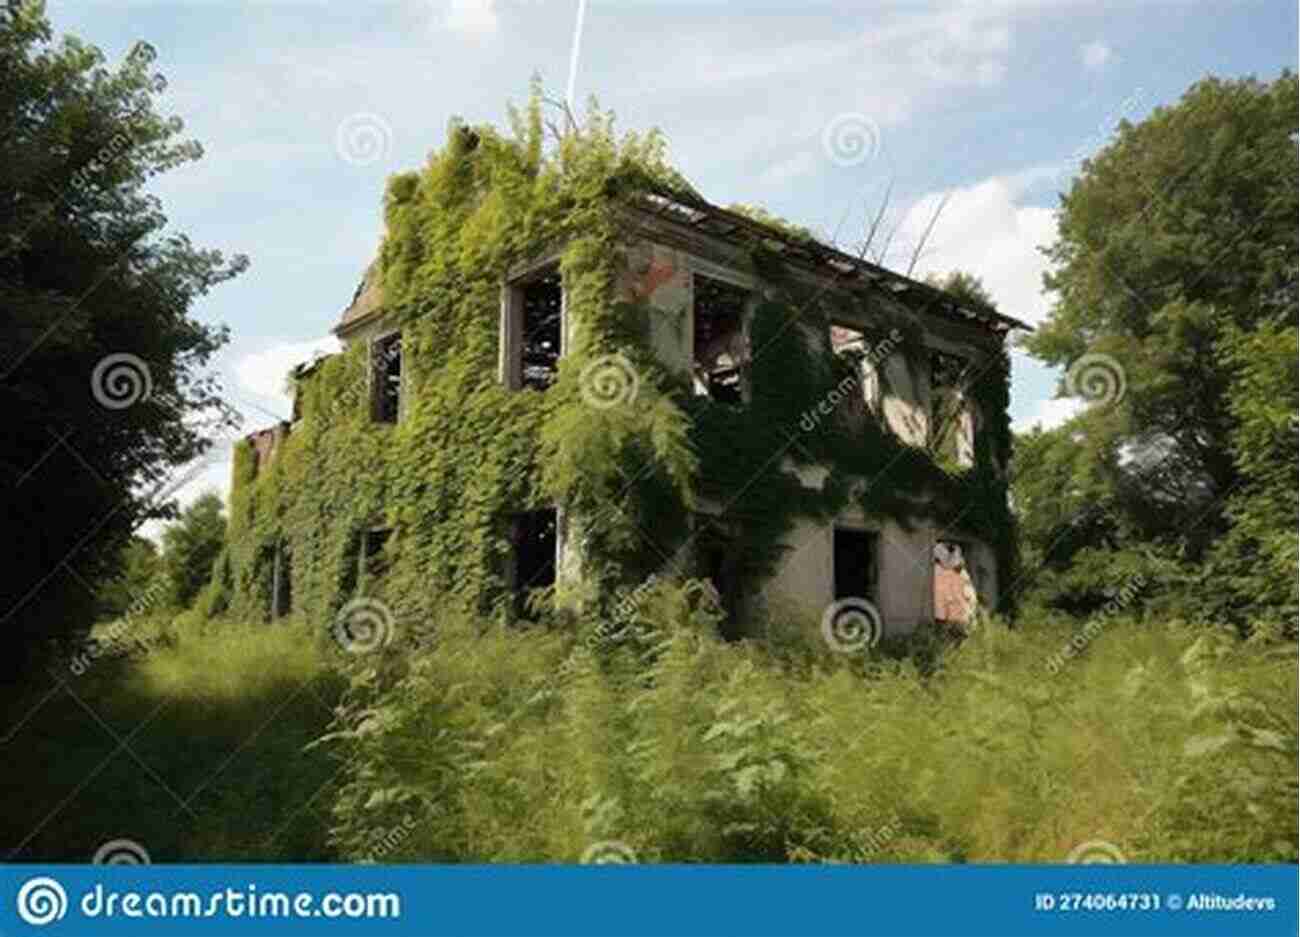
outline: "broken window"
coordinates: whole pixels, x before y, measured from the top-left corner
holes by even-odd
[[[387,558],[385,554],[385,548],[388,543],[392,533],[392,528],[374,528],[364,532],[362,543],[362,551],[361,560],[364,569],[369,576],[382,576],[387,569]]]
[[[835,389],[841,398],[847,398],[843,405],[846,420],[851,427],[858,427],[867,413],[878,413],[880,381],[875,365],[873,349],[869,348],[865,333],[855,327],[833,323],[830,328],[830,342],[833,353],[847,364],[851,377],[845,378]],[[852,386],[842,386],[852,378]]]
[[[401,332],[395,332],[374,340],[371,347],[372,401],[372,417],[374,421],[384,423],[396,423],[400,414],[402,379],[402,363]]]
[[[527,602],[530,591],[553,586],[556,580],[556,566],[558,543],[558,523],[556,509],[547,509],[518,514],[511,519],[510,532],[512,552],[511,588],[514,598],[514,613],[517,618],[527,617]]]
[[[833,591],[835,600],[850,598],[864,598],[875,602],[877,595],[877,571],[878,537],[874,531],[836,526],[833,530]]]
[[[960,356],[935,350],[930,353],[930,408],[931,448],[936,455],[954,460],[959,466],[968,467],[974,463],[975,413],[968,396],[967,387],[971,374],[970,361]]]
[[[965,626],[973,622],[978,603],[978,593],[970,566],[970,550],[968,544],[952,539],[936,540],[933,550],[933,595],[935,620],[942,623]]]
[[[558,362],[562,353],[564,306],[564,297],[561,277],[557,270],[508,285],[504,295],[501,344],[503,380],[509,389],[529,388],[543,392],[554,382],[558,374]]]
[[[693,385],[696,396],[706,396],[718,402],[738,404],[743,402],[742,368],[747,356],[747,343],[744,331],[745,313],[749,296],[748,291],[724,282],[697,275],[693,281]]]

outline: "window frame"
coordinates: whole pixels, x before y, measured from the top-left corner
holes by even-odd
[[[368,343],[369,399],[371,424],[396,425],[401,422],[406,406],[406,394],[407,370],[405,366],[405,352],[402,346],[403,331],[399,328],[394,328],[377,333],[370,338]],[[398,345],[398,359],[399,371],[396,393],[396,406],[393,420],[382,419],[380,414],[383,391],[380,373],[377,366],[382,345],[396,339]]]
[[[524,342],[525,292],[530,285],[553,276],[558,277],[560,294],[559,346],[556,365],[567,353],[569,345],[568,295],[557,258],[547,260],[517,272],[507,278],[501,288],[500,310],[498,330],[498,381],[508,390],[514,392],[526,389],[523,380],[524,364],[523,360]]]
[[[836,531],[867,535],[872,543],[867,595],[853,594],[853,597],[864,598],[879,607],[881,594],[882,552],[883,538],[880,530],[865,523],[848,520],[835,520],[829,527],[830,601],[836,601],[840,591],[836,579]],[[846,595],[839,598],[850,597]]]
[[[744,353],[737,364],[738,386],[741,401],[730,405],[748,405],[752,399],[750,365],[752,358],[751,322],[759,300],[758,284],[755,279],[714,265],[704,264],[695,259],[687,265],[689,280],[689,313],[686,317],[685,350],[688,358],[691,396],[695,398],[703,397],[714,400],[707,389],[701,390],[696,372],[696,310],[697,282],[702,278],[745,293],[745,299],[740,312],[740,332],[744,345]]]

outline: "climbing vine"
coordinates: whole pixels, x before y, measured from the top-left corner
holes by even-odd
[[[971,468],[954,474],[869,420],[854,428],[830,419],[805,432],[799,414],[845,377],[847,363],[810,337],[829,322],[828,298],[801,291],[760,243],[752,246],[750,263],[768,289],[751,326],[751,399],[740,407],[691,396],[684,377],[655,358],[649,339],[651,311],[643,297],[621,302],[617,288],[631,244],[619,211],[623,197],[646,184],[691,192],[667,161],[659,134],[615,136],[611,115],[591,107],[581,130],[550,141],[544,134],[539,87],[524,110],[511,113],[511,133],[452,122],[447,143],[421,170],[392,177],[384,197],[386,233],[377,265],[385,327],[402,330],[403,412],[394,425],[371,422],[366,341],[320,362],[296,381],[302,416],[261,469],[248,442],[236,451],[228,542],[206,604],[248,617],[269,609],[277,549],[292,558],[294,608],[323,621],[356,595],[381,597],[408,629],[435,628],[438,613],[464,611],[488,618],[508,616],[508,519],[516,512],[559,504],[569,521],[566,536],[580,544],[581,576],[564,578],[549,607],[560,612],[579,603],[612,604],[652,573],[693,571],[675,561],[693,536],[690,517],[702,498],[724,507],[724,520],[737,533],[742,581],[754,585],[774,569],[784,536],[799,515],[829,520],[854,497],[869,517],[956,519],[992,541],[1006,570],[1012,542],[1002,474],[1008,447],[1005,355],[969,389],[986,419]],[[500,290],[511,273],[557,253],[569,324],[557,379],[545,392],[507,389],[498,379]],[[623,356],[638,376],[637,394],[615,407],[591,407],[582,394],[585,370],[612,355]],[[359,562],[366,530],[392,529],[380,556]],[[793,469],[816,463],[830,470],[822,490],[804,488]],[[918,334],[914,319],[895,316],[881,325]],[[875,309],[869,293],[855,299]]]

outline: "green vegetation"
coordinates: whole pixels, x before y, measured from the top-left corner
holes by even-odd
[[[394,685],[380,689],[378,666],[356,671],[339,742],[352,767],[335,807],[334,842],[346,858],[365,857],[377,829],[412,828],[392,859],[576,861],[592,842],[626,842],[645,861],[1063,861],[1073,846],[1096,838],[1114,843],[1133,861],[1295,860],[1296,671],[1293,647],[1245,644],[1202,623],[1143,623],[1117,617],[1056,675],[1047,666],[1075,631],[1068,622],[983,625],[970,640],[928,661],[837,658],[792,622],[768,621],[769,641],[727,644],[682,591],[655,588],[639,607],[625,641],[589,647],[566,633],[483,628],[471,622],[440,621],[438,639]]]
[[[3,742],[12,767],[0,779],[0,842],[21,850],[11,858],[87,862],[101,843],[125,836],[141,843],[158,862],[242,859],[253,861],[310,861],[328,859],[320,811],[329,809],[330,783],[338,767],[324,752],[304,749],[328,728],[343,680],[329,669],[331,651],[316,628],[299,623],[247,626],[228,621],[204,626],[192,615],[154,615],[101,624],[92,631],[98,643],[52,663],[52,673],[66,688],[44,675],[5,693],[4,709],[18,726]]]
[[[319,642],[319,627],[153,620],[135,633],[148,639],[148,654],[96,661],[69,686],[119,733],[145,723],[129,741],[138,763],[69,694],[58,694],[11,740],[44,775],[35,787],[29,772],[10,772],[0,786],[0,837],[16,843],[86,777],[93,779],[25,845],[25,855],[83,861],[103,840],[128,833],[160,860],[576,861],[595,842],[623,841],[644,861],[1062,861],[1074,846],[1096,839],[1114,843],[1130,861],[1296,861],[1297,726],[1295,646],[1243,641],[1203,623],[1107,618],[1077,657],[1049,668],[1078,626],[1066,620],[984,624],[961,646],[907,649],[912,655],[845,658],[829,653],[809,627],[773,619],[765,642],[723,642],[714,619],[677,588],[659,587],[645,592],[623,637],[596,643],[576,636],[589,628],[517,630],[465,619],[441,619],[434,644],[416,656],[380,655],[350,660]],[[341,716],[326,733],[345,681]],[[189,815],[162,785],[189,801]]]
[[[1122,124],[1113,142],[1090,160],[1060,207],[1058,241],[1047,251],[1055,267],[1045,281],[1057,299],[1050,319],[1023,342],[1031,353],[1074,374],[1072,394],[1103,399],[1061,429],[1017,440],[1014,493],[1021,514],[1027,566],[1046,566],[1031,601],[1077,611],[1096,606],[1106,585],[1120,581],[1143,554],[1170,561],[1161,581],[1196,613],[1232,623],[1246,634],[1258,627],[1296,631],[1297,571],[1297,286],[1297,78],[1286,71],[1274,81],[1205,79],[1190,88],[1176,105],[1159,108],[1139,125]]]
[[[856,362],[834,353],[824,340],[834,315],[866,310],[869,344],[897,334],[904,349],[922,347],[917,312],[866,281],[833,293],[808,287],[759,237],[748,244],[748,262],[765,287],[750,324],[749,400],[740,405],[690,394],[688,374],[672,373],[651,348],[646,303],[617,301],[632,236],[623,220],[624,199],[651,191],[690,191],[666,161],[658,135],[616,137],[611,116],[592,108],[582,128],[545,147],[539,88],[508,133],[452,122],[447,143],[422,170],[391,178],[385,200],[387,231],[380,255],[384,326],[401,329],[404,412],[396,425],[374,423],[368,404],[368,343],[357,341],[298,381],[303,418],[260,476],[248,442],[237,451],[228,548],[210,605],[253,620],[269,608],[275,555],[282,546],[292,554],[294,602],[307,616],[327,620],[357,593],[385,601],[402,621],[433,622],[448,614],[509,616],[509,523],[512,513],[556,505],[565,512],[570,539],[584,543],[582,581],[534,610],[609,609],[652,574],[682,579],[700,573],[679,549],[690,540],[690,511],[704,500],[725,506],[700,539],[725,530],[740,592],[753,593],[774,570],[799,517],[829,520],[855,501],[867,517],[958,524],[981,531],[1005,572],[1015,569],[1014,530],[1006,499],[1008,359],[990,335],[989,360],[971,380],[966,395],[981,417],[971,467],[961,468],[926,448],[905,445],[878,420],[827,420],[799,433],[804,412],[857,371]],[[544,392],[509,390],[498,379],[500,288],[510,272],[555,246],[571,329],[555,383]],[[594,408],[583,399],[582,374],[611,355],[622,355],[636,372],[636,395],[614,407]],[[357,566],[365,530],[391,528],[378,575]],[[831,471],[820,491],[803,486],[796,469],[815,463]],[[910,367],[929,368],[927,356],[913,353]]]
[[[142,521],[170,513],[163,492],[173,471],[205,451],[205,430],[227,418],[205,365],[226,340],[226,330],[190,318],[191,307],[209,289],[243,270],[248,259],[195,248],[181,232],[169,231],[158,198],[146,191],[151,178],[202,156],[198,142],[183,140],[181,119],[157,113],[157,99],[167,82],[152,70],[156,51],[139,42],[117,67],[108,67],[100,50],[71,36],[56,44],[41,2],[0,3],[0,205],[0,308],[0,410],[7,414],[4,449],[0,457],[0,507],[7,529],[23,531],[24,547],[10,553],[0,585],[1,626],[6,653],[0,656],[0,681],[14,678],[38,661],[50,638],[80,637],[94,618],[96,596],[83,583],[100,584],[121,572],[122,548]],[[53,437],[77,454],[50,458]]]
[[[406,412],[396,425],[372,423],[364,342],[302,375],[303,420],[259,473],[250,444],[237,447],[227,530],[214,500],[201,501],[164,535],[164,554],[129,536],[135,522],[164,509],[148,486],[203,449],[195,416],[218,404],[198,370],[225,337],[185,316],[192,300],[242,267],[177,240],[149,241],[165,222],[141,187],[150,175],[197,156],[152,109],[151,50],[141,47],[114,73],[75,39],[54,50],[38,6],[11,3],[2,11],[0,110],[15,127],[1,144],[0,193],[12,207],[0,280],[15,348],[73,314],[2,389],[18,455],[40,454],[51,422],[95,433],[76,448],[109,482],[101,490],[48,471],[8,515],[39,542],[13,559],[0,599],[59,568],[70,530],[122,503],[77,560],[92,589],[52,586],[8,622],[23,649],[50,632],[69,637],[5,696],[12,769],[0,779],[0,837],[19,858],[85,860],[103,841],[129,834],[160,860],[575,861],[598,842],[622,842],[645,862],[1059,861],[1085,841],[1111,842],[1131,861],[1297,861],[1296,473],[1296,80],[1204,82],[1096,155],[1062,205],[1053,317],[1026,345],[1043,360],[1071,368],[1090,355],[1108,357],[1123,390],[1059,430],[1012,439],[1007,419],[1008,357],[1000,353],[967,390],[983,418],[971,467],[956,469],[943,445],[908,448],[869,419],[856,429],[825,420],[788,445],[802,414],[855,367],[807,338],[844,310],[800,286],[761,239],[747,246],[767,290],[752,319],[751,400],[738,405],[697,398],[649,350],[646,305],[611,301],[625,262],[619,199],[651,189],[690,192],[656,135],[615,137],[610,116],[592,109],[581,128],[547,144],[538,89],[508,134],[456,124],[423,169],[390,180],[380,265],[384,315],[402,330]],[[832,654],[814,624],[777,610],[744,621],[745,640],[723,641],[720,618],[687,572],[651,579],[686,540],[690,511],[704,499],[722,503],[743,590],[768,575],[796,518],[829,519],[856,498],[868,517],[963,522],[995,546],[1007,620],[986,613],[960,642],[924,624],[909,641],[849,657]],[[549,390],[509,392],[496,380],[500,282],[555,246],[575,327]],[[513,614],[506,564],[509,514],[544,505],[563,505],[585,547],[581,585]],[[139,349],[157,398],[120,411],[86,399],[95,363],[123,346]],[[368,654],[347,655],[329,638],[340,608],[360,596],[390,607],[395,639]],[[582,401],[583,371],[617,353],[638,373],[636,399],[602,410]],[[879,334],[916,343],[915,312],[866,293],[834,301],[869,303]],[[293,617],[268,623],[275,564],[292,571]],[[830,470],[822,491],[806,490],[778,452]],[[942,284],[971,303],[989,304],[978,278],[958,273]],[[394,531],[374,555],[360,541],[375,526]],[[92,601],[109,618],[80,644]],[[94,298],[68,307],[94,281]]]

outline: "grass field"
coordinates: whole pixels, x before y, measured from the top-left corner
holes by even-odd
[[[154,861],[576,861],[593,848],[621,848],[642,861],[1063,861],[1078,848],[1112,850],[1128,861],[1296,861],[1297,670],[1295,644],[1243,643],[1204,624],[1110,620],[1075,658],[1048,666],[1073,632],[1064,624],[1008,628],[988,622],[959,648],[945,650],[934,673],[907,660],[834,656],[794,628],[767,644],[722,642],[668,590],[647,605],[652,624],[637,640],[593,650],[564,631],[482,629],[474,622],[444,623],[432,648],[359,663],[326,644],[306,624],[150,624],[149,649],[128,657],[100,657],[75,676],[67,667],[11,696],[7,770],[0,781],[0,840],[11,860],[86,861],[103,841],[125,837],[146,847]]]

